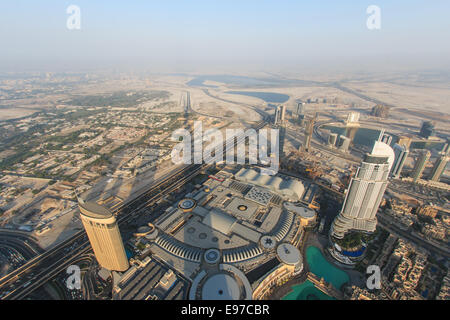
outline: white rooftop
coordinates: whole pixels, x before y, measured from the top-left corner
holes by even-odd
[[[252,169],[247,169],[243,168],[235,174],[235,178],[239,181],[250,183],[259,186],[266,188],[272,191],[281,196],[289,198],[291,200],[298,200],[302,198],[305,189],[301,181],[294,179],[287,179],[285,180],[279,177],[275,176],[271,176],[260,173]]]
[[[202,300],[238,300],[240,297],[240,290],[239,285],[235,279],[231,276],[227,274],[223,273],[219,273],[212,276],[208,279],[206,281],[202,287]]]
[[[303,218],[308,219],[314,218],[316,216],[316,212],[313,210],[309,208],[303,206],[297,205],[294,204],[289,202],[286,202],[283,204],[286,209],[293,212],[294,213],[299,215]]]
[[[296,247],[291,244],[285,243],[281,243],[277,248],[277,254],[280,259],[283,263],[291,265],[295,265],[301,262],[301,257],[300,252]]]

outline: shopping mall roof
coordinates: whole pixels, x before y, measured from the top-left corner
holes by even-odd
[[[236,218],[233,217],[225,213],[220,212],[216,210],[212,210],[203,218],[202,222],[206,225],[224,234],[228,234],[230,233],[233,226],[236,222]]]
[[[214,275],[207,279],[202,288],[202,300],[239,300],[241,294],[240,290],[239,285],[236,280],[232,276],[222,273]]]
[[[289,202],[285,202],[284,205],[284,206],[287,210],[291,211],[296,214],[300,215],[302,218],[307,219],[311,219],[315,217],[316,216],[316,212],[313,210],[309,208],[299,205],[294,204]]]
[[[305,190],[304,186],[299,180],[293,179],[287,179],[285,180],[279,177],[275,176],[271,176],[262,174],[252,169],[243,168],[235,174],[235,178],[239,181],[250,183],[259,186],[266,188],[273,191],[279,195],[287,197],[292,200],[300,200]]]

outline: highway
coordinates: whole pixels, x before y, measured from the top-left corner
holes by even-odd
[[[450,252],[449,251],[434,244],[422,238],[417,236],[409,230],[402,230],[389,222],[386,217],[382,214],[378,213],[377,217],[379,225],[391,233],[401,238],[403,238],[415,243],[420,247],[422,247],[433,253],[437,253],[437,254],[447,258],[447,260],[450,256]]]
[[[28,232],[24,232],[16,230],[4,229],[0,229],[0,245],[9,245],[22,254],[25,258],[30,259],[34,256],[39,255],[45,251],[38,245],[36,240],[34,237],[30,236]]]
[[[27,287],[35,288],[31,285],[24,286],[30,281],[40,283],[37,276],[41,269],[48,269],[48,265],[52,265],[57,261],[63,261],[63,259],[68,259],[76,253],[76,248],[82,248],[88,245],[90,246],[84,229],[70,238],[45,252],[34,257],[25,264],[7,275],[0,279],[0,294],[10,292],[2,297],[2,299],[13,297],[12,292],[17,292],[17,289]],[[149,202],[157,200],[167,193],[171,187],[175,186],[179,187],[180,181],[185,181],[186,177],[191,177],[193,172],[197,173],[201,166],[199,165],[188,165],[178,170],[170,176],[157,183],[147,192],[118,208],[115,212],[118,218],[119,225],[128,219],[132,214],[148,204]]]
[[[70,238],[45,252],[34,257],[22,266],[0,279],[0,298],[9,300],[22,299],[54,277],[75,261],[80,255],[88,253],[91,249],[86,233],[82,230]],[[146,192],[130,201],[124,204],[114,212],[117,216],[119,226],[133,217],[134,213],[138,212],[143,208],[152,204],[158,201],[168,194],[179,188],[208,166],[204,164],[190,164],[181,168],[174,173],[158,182]],[[257,130],[265,126],[265,122],[259,122],[252,127]],[[237,144],[246,137],[242,135],[235,139]],[[224,150],[229,142],[225,141],[223,144]]]
[[[356,96],[364,100],[374,103],[378,105],[383,105],[394,108],[397,107],[397,106],[384,102],[375,98],[370,97],[350,88],[342,86],[340,83],[336,82],[332,82],[327,84],[330,86],[342,91]]]
[[[233,104],[245,107],[256,112],[262,117],[263,121],[269,119],[269,114],[262,110],[257,107],[245,103],[239,102],[234,101],[221,98],[218,97],[211,94],[208,89],[203,89],[203,91],[206,95],[210,97],[224,102]],[[220,117],[208,115],[207,116],[219,118],[228,118],[226,117]]]
[[[2,299],[8,299],[17,300],[22,299],[41,286],[58,275],[61,272],[67,269],[71,265],[77,263],[79,258],[91,250],[90,244],[84,244],[84,245],[71,251],[70,256],[65,255],[61,257],[44,268],[39,270],[32,279],[28,281],[22,285],[15,288],[9,293],[5,295]]]

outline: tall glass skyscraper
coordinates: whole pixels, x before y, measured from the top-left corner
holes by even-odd
[[[341,211],[332,224],[331,232],[331,236],[338,239],[344,238],[345,234],[352,230],[357,230],[367,232],[374,232],[377,224],[376,214],[380,205],[388,183],[388,177],[395,157],[394,152],[390,146],[380,141],[376,141],[373,149],[371,153],[366,155],[364,159],[350,183],[348,191]]]
[[[395,155],[395,159],[391,172],[391,176],[394,178],[400,178],[401,172],[404,166],[404,165],[409,153],[409,151],[405,145],[403,145],[395,144],[393,148]]]
[[[430,179],[432,181],[439,181],[446,168],[448,162],[450,158],[447,154],[441,154],[437,159],[435,163],[431,172]]]
[[[412,175],[414,183],[415,182],[421,178],[426,165],[431,156],[431,152],[427,150],[422,150],[417,160],[413,169]]]

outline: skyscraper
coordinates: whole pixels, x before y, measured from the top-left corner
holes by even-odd
[[[388,176],[395,157],[394,152],[390,146],[380,141],[376,141],[371,154],[367,154],[350,183],[349,188],[340,213],[333,222],[330,235],[338,239],[342,239],[346,233],[352,230],[357,230],[367,232],[375,232],[377,222],[376,215],[388,183]]]
[[[304,150],[307,152],[309,152],[311,143],[312,136],[314,128],[314,126],[318,116],[318,115],[317,111],[314,115],[314,116],[308,123],[307,127],[305,131],[305,137]]]
[[[282,105],[284,106],[280,106],[281,109],[281,113],[280,118],[281,122],[284,122],[285,120],[286,110],[286,106]]]
[[[281,119],[281,108],[279,105],[278,108],[277,106],[275,110],[274,125],[280,124],[279,123]]]
[[[328,144],[332,147],[335,147],[338,139],[337,140],[338,136],[336,133],[330,133],[329,136],[328,140]]]
[[[112,213],[108,209],[93,202],[85,202],[79,198],[79,205],[81,220],[87,234],[97,260],[100,265],[106,269],[117,271],[126,271],[129,267],[128,260],[125,251],[122,240],[116,220]]]
[[[360,113],[358,112],[350,112],[347,116],[346,122],[347,124],[358,123],[360,118]]]
[[[298,117],[303,116],[304,118],[305,112],[305,103],[303,102],[299,102],[297,108],[297,113],[296,111]]]
[[[348,151],[351,142],[350,138],[346,137],[347,136],[340,135],[338,140],[336,144],[339,150],[346,152]]]
[[[391,176],[396,179],[400,178],[401,172],[403,168],[405,162],[408,156],[409,152],[409,151],[405,145],[403,145],[395,144],[393,148],[395,156],[394,164],[393,164],[391,172]]]
[[[305,115],[305,103],[303,102],[299,102],[301,103],[298,103],[297,111],[298,121],[301,127],[302,126],[304,125]]]
[[[432,181],[439,181],[442,175],[445,170],[450,157],[443,153],[438,158],[435,163],[431,172],[430,179]]]
[[[306,128],[304,144],[304,150],[307,152],[309,152],[310,148],[312,133],[313,128],[312,130],[313,125],[312,121],[313,120],[309,121]]]
[[[421,178],[422,174],[429,159],[431,155],[430,151],[426,150],[422,150],[417,160],[413,169],[412,175],[413,179],[414,182]]]
[[[384,133],[381,141],[389,145],[391,144],[392,140],[392,136],[388,134]]]
[[[401,145],[406,147],[406,149],[410,149],[411,144],[412,142],[412,138],[408,136],[399,136],[398,139],[397,144]]]

